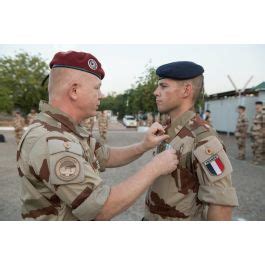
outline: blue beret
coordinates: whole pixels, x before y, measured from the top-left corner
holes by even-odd
[[[164,78],[168,78],[178,80],[184,80],[194,78],[202,74],[204,71],[203,67],[193,62],[187,61],[177,61],[179,62],[174,62],[163,65],[157,68],[156,73],[160,79]]]

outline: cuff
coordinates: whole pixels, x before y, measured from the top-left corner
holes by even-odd
[[[77,208],[72,211],[73,214],[80,220],[92,220],[96,218],[96,217],[100,212],[109,196],[110,191],[110,187],[106,185],[99,185],[83,203]]]

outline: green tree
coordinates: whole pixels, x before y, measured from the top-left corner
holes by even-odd
[[[2,111],[10,112],[14,108],[18,108],[25,113],[29,112],[32,107],[37,108],[40,99],[48,99],[47,86],[42,87],[41,84],[42,81],[48,73],[48,66],[46,62],[39,56],[32,56],[27,53],[22,52],[22,53],[17,54],[13,57],[9,56],[0,57],[0,103]]]
[[[134,115],[139,113],[139,111],[146,112],[156,112],[157,110],[155,99],[153,92],[157,84],[157,77],[155,73],[155,69],[152,67],[147,65],[145,71],[142,76],[138,77],[137,81],[132,85],[130,89],[126,90],[125,93],[117,95],[113,94],[109,95],[105,98],[101,100],[101,102],[99,110],[112,110],[114,114],[118,114],[118,118],[120,119],[126,114],[132,114]]]
[[[14,106],[13,102],[13,98],[12,91],[5,87],[1,87],[0,90],[0,112],[6,112],[10,113],[12,110]]]
[[[157,84],[158,79],[155,73],[155,69],[151,66],[147,66],[143,76],[139,77],[132,89],[131,88],[128,92],[127,90],[128,96],[128,109],[126,110],[130,110],[131,114],[135,114],[139,112],[139,111],[148,112],[153,112],[157,111],[157,108],[155,102],[155,98],[153,94],[155,88]]]

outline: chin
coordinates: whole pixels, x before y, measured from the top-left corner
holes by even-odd
[[[167,110],[166,110],[162,108],[158,108],[158,111],[163,114],[167,113]]]

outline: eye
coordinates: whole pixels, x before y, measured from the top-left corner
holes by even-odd
[[[164,89],[168,87],[166,84],[162,83],[159,85],[161,89]]]

